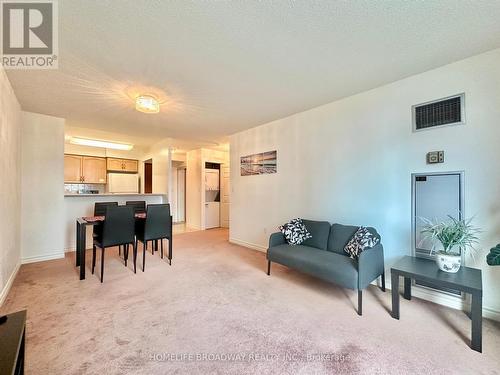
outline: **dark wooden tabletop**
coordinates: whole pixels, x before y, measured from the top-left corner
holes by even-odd
[[[418,258],[410,256],[405,256],[400,260],[391,268],[391,272],[395,272],[399,275],[426,281],[470,293],[477,292],[482,293],[482,279],[481,270],[462,266],[457,273],[450,273],[441,271],[433,260]]]
[[[17,360],[21,347],[22,337],[24,332],[26,319],[26,309],[18,312],[7,315],[7,321],[0,325],[0,374],[12,374],[14,373]]]

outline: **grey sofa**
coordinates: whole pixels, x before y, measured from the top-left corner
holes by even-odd
[[[345,246],[357,230],[358,226],[335,224],[331,225],[324,221],[302,220],[312,237],[299,245],[292,246],[287,243],[284,236],[281,232],[272,234],[269,240],[269,247],[267,252],[268,266],[267,274],[270,276],[271,262],[275,262],[317,277],[346,288],[358,290],[358,314],[362,316],[362,290],[381,275],[382,289],[385,293],[384,255],[381,241],[373,247],[363,251],[358,260],[351,259],[343,250]],[[373,234],[380,238],[375,228],[368,228]]]

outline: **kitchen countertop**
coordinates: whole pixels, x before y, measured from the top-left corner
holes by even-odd
[[[110,196],[166,196],[166,194],[154,193],[110,193],[90,194],[74,194],[68,193],[70,194],[65,194],[64,197],[89,197]]]

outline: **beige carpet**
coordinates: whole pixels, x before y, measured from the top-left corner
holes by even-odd
[[[365,293],[364,316],[358,317],[355,310],[357,294],[353,291],[345,290],[274,264],[270,278],[265,274],[266,262],[264,254],[227,243],[227,230],[213,230],[175,235],[173,266],[148,253],[146,259],[146,272],[134,275],[130,266],[126,269],[115,251],[107,253],[103,285],[90,271],[90,256],[87,257],[87,279],[79,282],[73,253],[63,259],[22,266],[6,302],[0,310],[4,313],[28,308],[27,341],[27,374],[225,374],[320,374],[324,373],[399,374],[500,373],[500,324],[485,320],[483,328],[483,354],[475,352],[469,348],[470,321],[464,313],[419,300],[401,301],[401,321],[396,321],[390,317],[390,292],[383,293],[375,286]]]

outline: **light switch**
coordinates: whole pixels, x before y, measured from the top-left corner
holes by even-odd
[[[433,151],[427,153],[427,163],[430,164],[440,163],[444,163],[444,151]]]

